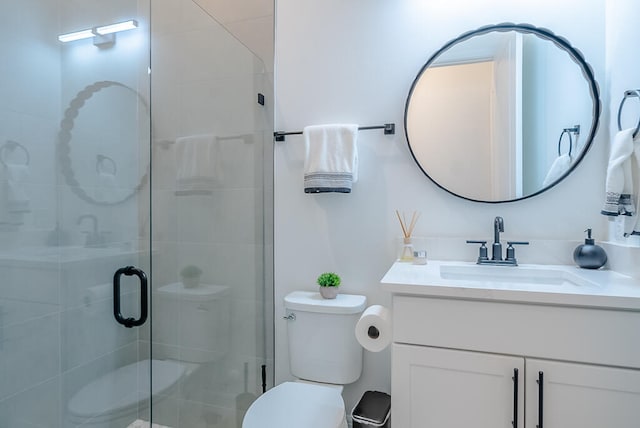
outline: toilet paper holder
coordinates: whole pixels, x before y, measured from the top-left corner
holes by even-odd
[[[356,324],[356,337],[361,346],[366,350],[372,352],[380,352],[391,344],[392,338],[391,318],[390,311],[382,305],[373,305],[365,309]]]
[[[369,326],[368,331],[367,333],[369,338],[375,339],[379,338],[380,334],[380,332],[378,328],[374,326]]]

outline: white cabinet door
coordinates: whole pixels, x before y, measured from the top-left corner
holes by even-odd
[[[526,427],[531,428],[566,428],[570,427],[589,428],[640,428],[640,370],[623,369],[530,359],[526,359]],[[539,379],[542,375],[542,394],[539,388]],[[542,419],[540,424],[539,416],[540,410]]]
[[[409,345],[393,344],[392,403],[392,416],[393,426],[403,428],[504,428],[523,427],[524,417],[524,362],[523,358]],[[518,371],[518,383],[514,381],[514,370]],[[515,415],[518,424],[513,425]]]

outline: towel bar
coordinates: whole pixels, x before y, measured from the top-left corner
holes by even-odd
[[[383,129],[385,135],[395,135],[395,123],[386,123],[388,124],[373,126],[369,126],[359,127],[358,130],[366,130]],[[276,131],[274,134],[274,140],[280,142],[285,141],[285,135],[300,135],[304,133],[302,131],[284,132],[280,131]]]
[[[627,99],[631,97],[636,97],[640,99],[640,89],[636,89],[634,90],[628,90],[624,92],[624,96],[620,104],[618,111],[617,121],[618,125],[618,130],[620,131],[622,130],[621,119],[621,115],[623,107]],[[633,139],[637,136],[640,130],[640,116],[639,114],[638,122],[635,130],[633,134]]]
[[[29,165],[30,161],[30,155],[28,150],[24,146],[17,142],[11,140],[7,140],[0,148],[0,163],[5,166],[7,165],[5,155],[6,151],[14,151],[16,148],[20,148],[23,152],[25,156],[25,161],[24,165]]]
[[[217,141],[236,140],[243,140],[244,143],[250,144],[254,142],[254,134],[241,134],[237,135],[221,136],[216,136]],[[158,146],[163,149],[167,149],[174,144],[175,144],[175,140],[165,139],[161,139],[157,140],[153,140],[153,144]]]

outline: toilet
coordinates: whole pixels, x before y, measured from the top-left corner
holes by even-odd
[[[285,382],[271,389],[258,398],[248,409],[241,428],[262,428],[267,427],[290,428],[347,428],[346,413],[341,393],[343,385],[355,382],[361,376],[363,351],[355,336],[356,324],[366,306],[366,296],[341,294],[334,299],[323,299],[318,292],[295,291],[283,298],[286,311],[290,372],[298,381]]]
[[[161,400],[176,391],[180,381],[194,373],[202,364],[215,362],[225,355],[223,351],[228,349],[230,341],[229,330],[230,319],[229,298],[229,286],[203,285],[192,288],[185,288],[182,283],[172,283],[159,288],[154,292],[154,309],[163,315],[154,319],[154,358],[151,362],[152,370],[148,359],[121,366],[95,379],[78,389],[68,402],[66,418],[70,424],[93,428],[126,427],[138,418],[138,411],[149,405],[149,373],[153,371],[152,393],[155,399]]]

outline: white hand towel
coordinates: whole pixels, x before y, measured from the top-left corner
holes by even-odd
[[[633,184],[630,178],[631,177],[630,168],[631,156],[633,152],[633,135],[634,129],[626,129],[617,133],[611,146],[605,187],[606,193],[606,199],[600,214],[611,216],[624,215],[632,215],[634,211],[633,202]]]
[[[6,167],[7,174],[8,192],[7,194],[8,210],[15,213],[21,213],[30,212],[30,201],[25,190],[25,185],[29,175],[29,165],[18,165],[8,164]]]
[[[571,166],[572,160],[571,155],[565,154],[556,158],[552,164],[543,182],[543,186],[545,187],[553,183],[569,170]]]
[[[29,176],[29,169],[28,165],[22,165],[6,164],[2,170],[0,181],[0,223],[5,224],[20,225],[24,223],[24,214],[30,212],[30,200],[26,193],[25,186]]]
[[[116,177],[113,173],[104,171],[99,171],[97,177],[97,184],[95,192],[95,196],[96,200],[104,202],[114,202],[120,200],[118,189],[116,182]]]
[[[633,207],[633,201],[628,201],[634,209],[632,217],[624,217],[624,236],[635,235],[640,235],[640,197],[636,196],[635,207]],[[634,150],[633,157],[636,162],[631,162],[631,179],[635,178],[636,182],[634,184],[636,189],[640,188],[640,133],[633,141]]]
[[[176,140],[176,154],[177,160],[176,183],[175,195],[210,195],[215,184],[217,171],[215,165],[217,154],[217,138],[212,135],[198,135],[194,136],[181,137]]]
[[[358,159],[357,146],[358,124],[331,124],[329,125],[317,125],[304,127],[303,133],[305,141],[306,153],[304,168],[304,193],[322,193],[327,192],[350,193],[353,183],[357,182],[358,176]]]

